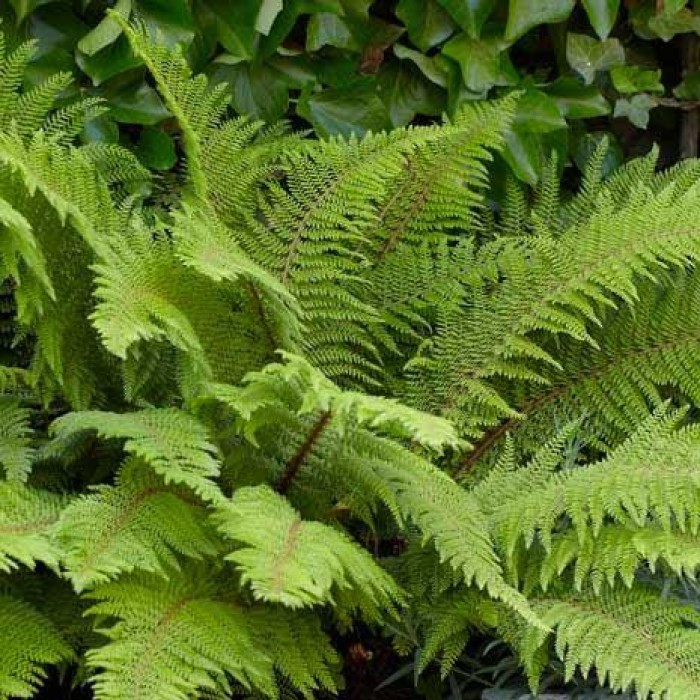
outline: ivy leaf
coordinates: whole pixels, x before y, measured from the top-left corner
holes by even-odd
[[[563,115],[568,119],[577,119],[604,116],[610,113],[610,105],[600,92],[595,86],[583,86],[578,80],[571,78],[560,78],[547,87],[545,91],[558,105]]]
[[[448,83],[448,71],[445,60],[441,55],[429,56],[399,44],[395,44],[393,48],[394,54],[401,60],[408,60],[413,62],[427,78],[437,85],[443,87],[447,87]]]
[[[85,143],[92,143],[96,142],[103,143],[118,143],[119,139],[119,128],[116,122],[105,113],[87,122],[81,134],[81,140]]]
[[[619,40],[613,38],[603,41],[599,41],[587,35],[569,33],[567,37],[567,47],[566,51],[567,59],[572,68],[582,76],[587,85],[592,83],[596,72],[603,71],[617,65],[624,64],[625,56],[624,50]]]
[[[444,92],[434,84],[425,79],[416,66],[410,63],[400,61],[388,64],[384,66],[378,78],[380,96],[387,108],[393,127],[407,126],[418,114],[437,116],[441,113],[445,98]]]
[[[629,99],[618,99],[615,105],[613,117],[627,117],[632,124],[642,129],[646,129],[649,121],[649,111],[657,105],[656,100],[647,94],[638,94]]]
[[[142,130],[136,152],[137,157],[146,167],[158,170],[169,170],[174,166],[177,160],[177,156],[174,142],[172,137],[161,130],[153,127],[147,127]]]
[[[620,0],[583,0],[583,4],[592,26],[601,40],[606,40],[616,20],[620,4]]]
[[[276,18],[283,9],[283,0],[263,0],[256,19],[255,27],[257,31],[264,35],[268,35],[273,25]]]
[[[622,94],[626,94],[639,92],[656,93],[664,93],[664,88],[660,80],[661,76],[661,70],[647,70],[643,69],[638,66],[626,65],[628,66],[616,66],[611,69],[611,76],[613,85],[618,92]]]
[[[681,83],[673,89],[673,93],[676,98],[694,100],[700,99],[700,72],[688,72],[684,77]]]
[[[396,10],[396,15],[405,25],[411,42],[421,50],[425,52],[445,40],[454,32],[455,24],[448,13],[434,0],[399,0]]]
[[[666,12],[651,16],[648,20],[647,27],[664,41],[668,42],[677,34],[692,32],[700,32],[700,17],[688,8],[684,8],[673,14]]]
[[[122,35],[114,42],[93,55],[88,55],[76,50],[75,60],[82,71],[91,78],[93,85],[98,86],[110,78],[131,69],[139,66],[142,62],[133,52],[127,38]]]
[[[548,23],[556,23],[564,21],[569,15],[573,9],[575,0],[509,0],[508,20],[506,28],[505,37],[508,42],[513,42],[537,25]]]
[[[463,29],[473,38],[478,38],[482,28],[486,20],[497,5],[497,0],[438,0],[459,25]]]
[[[162,102],[156,90],[143,80],[140,75],[136,77],[129,74],[122,74],[113,79],[103,87],[102,95],[110,102],[110,115],[118,122],[131,124],[154,125],[166,119],[170,114]]]
[[[342,18],[332,13],[318,13],[311,16],[307,27],[306,46],[307,51],[314,52],[327,45],[349,50],[358,51],[361,47],[354,39],[351,29]]]
[[[35,11],[28,17],[26,26],[27,38],[35,39],[37,43],[37,49],[32,60],[32,64],[40,57],[53,52],[59,49],[72,54],[77,43],[91,28],[74,14],[72,9],[63,5],[55,5],[51,7],[41,8]],[[63,70],[63,66],[56,66],[55,70]]]
[[[259,2],[250,1],[231,3],[226,0],[206,0],[206,6],[213,16],[219,43],[230,53],[241,58],[250,59],[255,56],[257,35],[255,28],[258,16]]]
[[[271,123],[279,120],[287,110],[289,105],[289,86],[286,77],[274,68],[264,63],[241,63],[221,67],[212,76],[215,82],[225,81],[231,85],[232,91],[232,106],[240,114],[254,117]]]
[[[347,136],[353,134],[362,135],[369,131],[376,132],[391,128],[391,121],[386,107],[373,88],[368,87],[362,90],[329,89],[319,92],[303,91],[297,105],[297,113],[312,124],[319,135],[325,137],[335,134]]]
[[[195,25],[189,0],[138,0],[138,14],[150,31],[159,36],[161,42],[170,47],[180,44],[187,46],[191,43],[195,36]]]
[[[341,15],[346,14],[343,6],[339,0],[287,0],[283,3],[283,9],[276,17],[267,34],[261,37],[258,49],[258,56],[263,58],[272,56],[277,50],[280,45],[293,29],[299,17],[303,15],[311,15],[321,12],[326,12]],[[234,5],[256,6],[258,4],[252,1],[238,2]],[[241,33],[250,37],[252,33],[246,28],[241,27]],[[225,7],[230,4],[229,0],[215,0]]]
[[[108,15],[93,29],[84,36],[78,43],[77,47],[84,55],[91,56],[110,45],[117,40],[122,33],[122,28],[115,18]],[[131,13],[132,7],[132,0],[118,0],[113,10],[124,19],[128,19]]]
[[[544,133],[567,128],[566,122],[562,115],[560,107],[555,100],[540,90],[534,89],[528,89],[518,101],[514,122],[515,127],[521,132],[538,133]]]
[[[464,83],[470,91],[477,93],[483,92],[496,85],[500,86],[512,84],[508,71],[509,58],[504,49],[503,41],[499,38],[481,39],[474,39],[462,33],[449,41],[443,48],[443,54],[457,62],[461,69]]]
[[[9,0],[10,4],[14,10],[17,20],[18,25],[31,13],[39,6],[48,4],[56,0]]]

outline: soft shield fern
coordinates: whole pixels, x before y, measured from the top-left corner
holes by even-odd
[[[192,74],[181,51],[158,44],[141,25],[123,25],[125,35],[162,96],[182,145],[181,186],[160,201],[146,171],[126,147],[75,145],[74,136],[101,107],[89,101],[51,109],[61,76],[26,94],[20,80],[31,46],[10,53],[0,74],[0,263],[14,311],[11,342],[27,347],[27,359],[0,369],[0,636],[20,626],[23,634],[0,648],[0,697],[32,697],[53,665],[57,676],[89,687],[97,700],[183,699],[334,694],[342,687],[341,659],[331,640],[359,623],[378,627],[408,610],[418,621],[422,673],[436,660],[447,674],[474,630],[500,635],[519,653],[533,688],[549,658],[559,656],[567,673],[596,671],[601,682],[648,697],[699,698],[697,614],[674,598],[661,599],[651,572],[694,580],[700,560],[700,447],[694,412],[648,416],[667,400],[698,404],[697,259],[700,254],[700,195],[697,163],[656,174],[651,156],[604,180],[598,152],[578,194],[562,205],[552,178],[530,204],[512,184],[503,212],[487,205],[488,163],[512,121],[518,96],[465,107],[444,124],[323,142],[239,118],[230,118],[223,90]],[[402,556],[383,563],[360,543],[388,529],[411,540]],[[567,462],[561,455],[573,439],[586,445]]]

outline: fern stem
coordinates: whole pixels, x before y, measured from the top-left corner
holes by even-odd
[[[286,468],[277,486],[277,491],[281,494],[286,494],[295,478],[311,452],[330,420],[332,411],[328,410],[322,413],[318,419],[304,442],[287,464]]]

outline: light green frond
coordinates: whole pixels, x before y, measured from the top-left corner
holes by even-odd
[[[565,515],[569,520],[582,539],[589,533],[596,537],[606,521],[612,520],[623,525],[645,526],[652,520],[665,530],[677,529],[696,534],[700,525],[697,485],[700,479],[700,439],[697,428],[676,429],[678,416],[650,419],[637,433],[605,459],[588,466],[554,473],[534,491],[515,494],[491,515],[497,538],[508,555],[512,554],[520,541],[528,546],[537,538],[548,550],[553,532]]]
[[[142,59],[153,78],[166,106],[177,121],[182,133],[187,156],[189,174],[193,190],[198,197],[205,198],[207,193],[207,178],[202,161],[202,155],[205,145],[207,133],[216,126],[222,117],[229,99],[226,84],[211,88],[205,75],[193,77],[187,61],[179,46],[173,50],[157,42],[157,38],[150,36],[144,25],[127,24],[117,13],[112,13],[113,18],[121,24],[135,54]]]
[[[46,674],[46,667],[71,660],[73,656],[73,652],[63,639],[53,624],[45,617],[25,602],[0,594],[0,635],[2,635],[2,648],[0,652],[0,699],[7,700],[18,698],[33,698]],[[0,534],[3,527],[0,523]]]
[[[57,567],[59,552],[50,538],[51,529],[59,519],[62,507],[66,504],[66,497],[7,482],[0,482],[0,571],[9,572],[21,565],[31,568],[40,562],[52,567]]]
[[[276,697],[275,670],[288,674],[307,698],[316,688],[333,687],[328,666],[334,656],[316,624],[304,616],[289,614],[283,609],[247,608],[224,590],[217,591],[215,572],[191,571],[189,576],[177,576],[168,581],[156,578],[135,578],[101,586],[88,595],[99,602],[90,610],[93,615],[115,617],[116,623],[102,631],[110,640],[105,646],[88,652],[88,662],[96,674],[93,682],[97,700],[121,700],[125,698],[148,698],[154,700],[196,700],[204,691],[230,693],[230,678],[269,697]]]
[[[453,591],[439,599],[437,603],[426,607],[424,624],[426,628],[424,643],[422,647],[418,671],[422,672],[435,660],[439,660],[442,678],[446,677],[466,645],[472,629],[482,627],[495,627],[498,619],[497,605],[482,593],[471,589]]]
[[[61,552],[62,563],[75,589],[80,591],[115,578],[122,573],[137,570],[165,575],[179,567],[178,556],[198,558],[215,556],[219,551],[215,538],[205,525],[205,510],[190,494],[168,486],[137,460],[130,460],[123,467],[114,486],[101,486],[95,493],[75,499],[62,513],[53,535]]]
[[[613,587],[619,578],[628,588],[633,586],[636,575],[645,564],[654,572],[660,567],[680,577],[694,579],[700,565],[700,541],[697,536],[689,532],[669,531],[657,526],[649,525],[642,527],[611,525],[604,525],[596,536],[588,535],[582,538],[573,529],[553,538],[550,550],[540,563],[539,582],[545,591],[552,583],[558,580],[569,566],[573,565],[574,582],[578,591],[585,585],[590,585],[597,595],[605,584]]]
[[[609,449],[636,429],[663,400],[669,386],[692,403],[700,402],[700,356],[698,340],[700,336],[700,275],[693,271],[682,270],[663,277],[664,284],[649,282],[640,287],[640,301],[632,307],[608,311],[601,315],[601,327],[591,332],[597,347],[561,338],[557,344],[557,354],[562,360],[562,370],[546,372],[551,384],[544,389],[533,393],[519,403],[519,411],[524,420],[513,420],[492,432],[494,439],[509,431],[514,436],[520,448],[526,451],[553,423],[575,416],[587,416],[580,432],[582,438]]]
[[[400,438],[408,439],[439,452],[446,447],[459,447],[461,443],[452,425],[446,420],[415,410],[394,400],[352,391],[343,391],[302,357],[282,352],[285,362],[270,364],[260,371],[246,375],[244,388],[238,389],[222,385],[212,385],[211,390],[213,395],[233,408],[249,423],[245,434],[254,439],[253,429],[259,420],[266,420],[266,412],[274,405],[285,401],[291,389],[298,395],[299,414],[330,412],[334,419],[334,426],[342,435],[346,426],[363,427]]]
[[[700,697],[700,618],[693,608],[672,600],[660,598],[657,592],[638,587],[633,590],[608,591],[599,596],[566,594],[547,596],[534,602],[535,609],[554,630],[556,655],[564,662],[567,681],[579,669],[584,676],[594,669],[600,681],[615,691],[633,691],[640,700],[663,697],[672,700],[695,700]],[[533,687],[537,687],[540,650],[548,640],[548,634],[530,630],[523,633],[516,646],[527,668],[532,671],[531,680]]]
[[[343,533],[322,523],[303,520],[286,499],[266,486],[239,488],[228,503],[220,506],[215,517],[218,529],[238,546],[226,558],[235,563],[242,576],[242,581],[250,586],[256,599],[281,603],[290,608],[306,607],[335,601],[336,591],[349,588],[356,594],[361,611],[366,608],[372,618],[391,609],[403,596],[389,575],[376,564],[370,554]]]
[[[192,416],[181,410],[173,408],[155,408],[124,414],[95,411],[70,413],[56,420],[50,429],[57,440],[65,440],[76,432],[93,431],[103,438],[125,439],[124,450],[147,463],[167,484],[177,484],[187,486],[205,500],[217,500],[221,498],[220,492],[211,479],[218,476],[220,467],[216,457],[218,453],[217,447],[211,443],[207,429]]]

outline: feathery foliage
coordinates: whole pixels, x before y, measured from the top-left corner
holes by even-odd
[[[31,47],[22,47],[6,60],[0,97],[0,263],[14,316],[11,343],[27,346],[27,362],[0,368],[0,465],[0,633],[21,626],[19,640],[0,649],[0,697],[31,697],[50,664],[66,669],[76,658],[96,700],[304,695],[338,691],[342,676],[332,630],[379,625],[410,607],[422,647],[418,672],[436,663],[448,674],[474,631],[499,635],[517,651],[534,689],[550,657],[563,661],[566,678],[595,671],[602,683],[646,697],[699,698],[698,615],[681,600],[660,596],[653,571],[672,580],[694,581],[700,561],[700,434],[694,420],[698,397],[699,166],[693,162],[656,174],[653,154],[604,179],[599,149],[576,197],[560,203],[555,163],[532,204],[512,186],[504,212],[487,206],[488,162],[504,141],[518,97],[468,106],[442,125],[319,142],[244,119],[229,119],[223,92],[191,72],[181,51],[161,45],[138,23],[123,29],[170,111],[184,151],[183,185],[162,202],[144,199],[139,183],[150,177],[123,148],[72,143],[82,116],[100,108],[91,102],[51,109],[63,78],[50,78],[41,93],[23,93],[20,77]],[[401,557],[382,563],[362,544],[388,531],[411,539]],[[660,408],[666,402],[692,405],[687,412]]]

